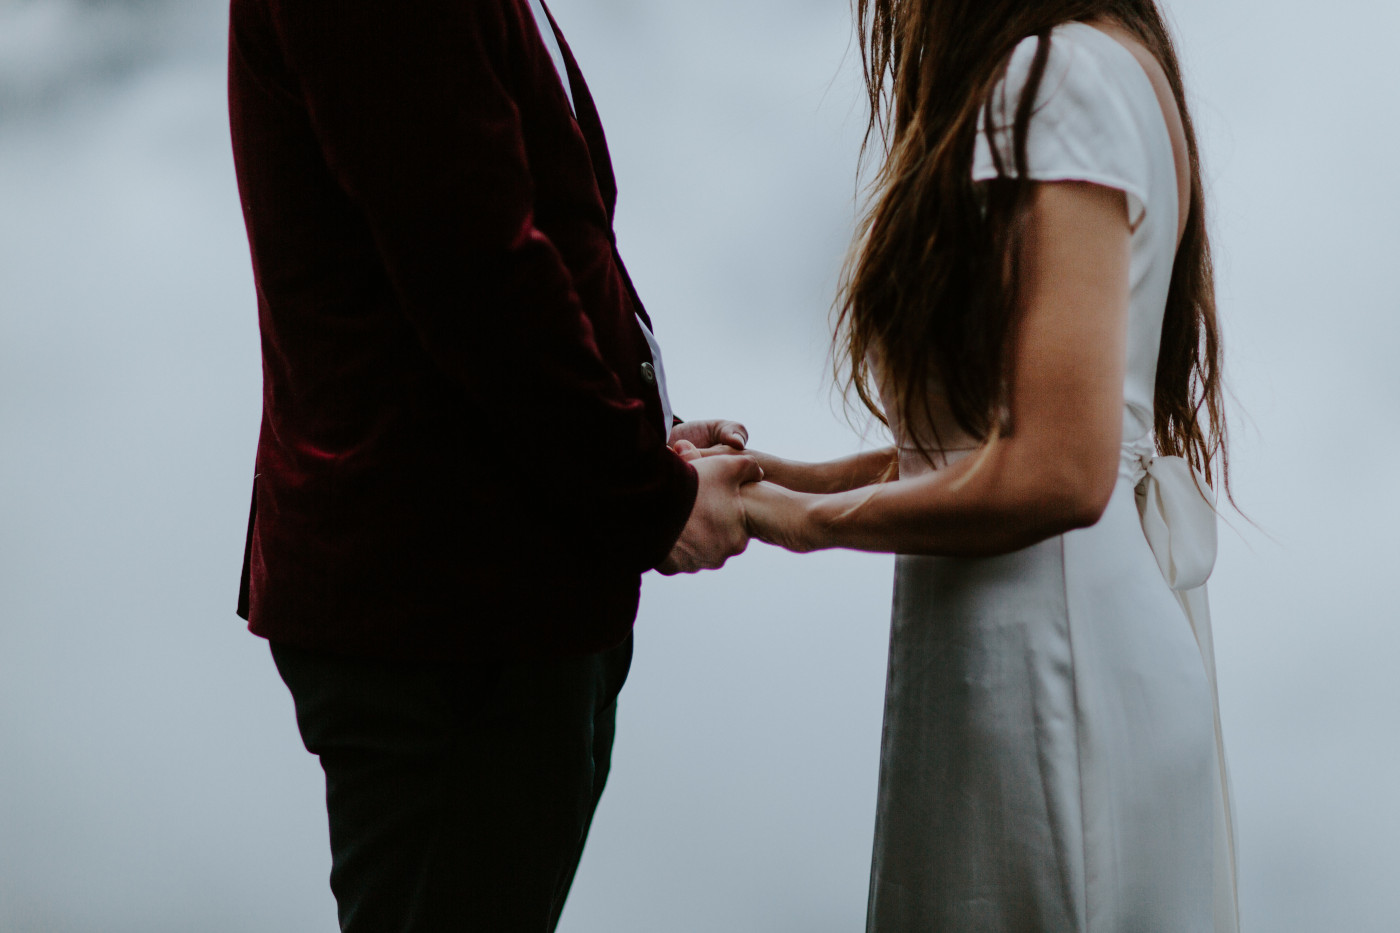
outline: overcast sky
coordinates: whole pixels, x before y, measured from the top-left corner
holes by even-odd
[[[265,649],[232,615],[261,397],[255,307],[227,140],[223,74],[224,8],[217,0],[0,0],[0,929],[10,933],[329,933],[334,929],[320,769],[300,746],[289,701]],[[1395,168],[1400,5],[1340,0],[1324,20],[1312,4],[1179,0],[1171,5],[1204,145],[1235,414],[1235,479],[1241,502],[1262,529],[1226,530],[1212,588],[1223,715],[1239,804],[1244,929],[1266,933],[1393,932],[1400,909],[1397,574],[1396,402],[1400,402],[1400,300],[1393,285],[1400,186]],[[845,933],[862,929],[872,834],[892,560],[837,552],[799,558],[757,545],[719,574],[646,581],[633,675],[623,696],[614,770],[561,933]],[[744,418],[755,446],[802,457],[837,455],[863,443],[835,406],[826,376],[827,312],[853,218],[854,163],[862,124],[844,0],[557,0],[553,5],[600,102],[620,181],[619,242],[658,327],[679,412]]]

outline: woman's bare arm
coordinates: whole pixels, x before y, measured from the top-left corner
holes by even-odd
[[[831,495],[817,495],[764,483],[746,487],[745,500],[751,531],[759,538],[799,551],[838,547],[872,551],[977,556],[1005,553],[1099,520],[1116,482],[1121,435],[1130,263],[1130,237],[1125,196],[1118,190],[1084,183],[1038,184],[1033,195],[1021,286],[1025,310],[1015,351],[1010,398],[1013,431],[950,467],[926,475]]]
[[[767,481],[794,491],[817,494],[831,494],[849,491],[896,479],[898,466],[896,450],[892,447],[862,452],[834,460],[814,463],[790,460],[751,450],[747,452],[757,458]]]
[[[792,460],[749,448],[742,451],[744,455],[755,458],[763,470],[766,481],[793,491],[818,494],[830,494],[843,492],[898,478],[898,461],[896,448],[888,448],[866,451],[829,461],[811,462]],[[687,461],[706,457],[735,455],[736,450],[723,444],[701,449],[685,443],[675,445],[674,449]]]

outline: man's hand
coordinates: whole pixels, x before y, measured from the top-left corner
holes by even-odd
[[[666,575],[720,568],[729,557],[744,552],[749,540],[741,491],[744,485],[762,480],[763,472],[755,459],[744,455],[708,457],[690,461],[699,475],[699,489],[695,505],[685,527],[667,559],[656,569]]]
[[[737,451],[745,450],[748,440],[748,433],[745,426],[737,422],[718,419],[683,422],[674,426],[667,443],[674,448],[682,441],[687,442],[697,448],[708,448],[723,445]]]

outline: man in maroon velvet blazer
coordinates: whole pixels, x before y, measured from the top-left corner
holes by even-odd
[[[761,472],[746,455],[684,462],[667,443],[745,446],[744,428],[729,421],[669,425],[648,319],[616,250],[612,219],[617,194],[603,131],[586,85],[551,21],[522,0],[231,0],[230,106],[236,166],[256,278],[264,362],[264,406],[240,613],[268,641],[295,701],[301,735],[326,772],[333,863],[331,879],[344,931],[552,930],[607,773],[617,695],[627,671],[641,572],[715,568],[746,545],[738,488]]]

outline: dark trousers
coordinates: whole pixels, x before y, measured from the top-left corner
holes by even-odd
[[[603,654],[487,668],[411,665],[336,657],[274,645],[273,658],[295,701],[297,720],[306,748],[319,757],[326,777],[332,857],[331,884],[345,933],[548,933],[555,929],[608,774],[615,727],[616,699],[631,664],[632,639]]]

